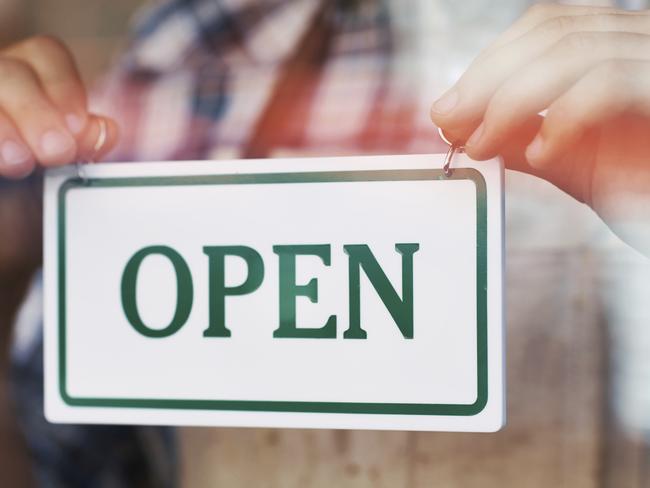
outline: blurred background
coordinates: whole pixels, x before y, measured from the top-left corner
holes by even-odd
[[[128,30],[128,23],[134,12],[146,2],[135,0],[106,0],[94,1],[72,0],[0,0],[0,41],[4,45],[37,33],[48,33],[62,37],[74,52],[85,80],[90,83],[94,82],[110,65],[111,60],[124,41]]]
[[[32,486],[33,481],[30,463],[23,440],[18,432],[9,391],[9,350],[16,311],[26,292],[33,272],[40,266],[41,258],[40,205],[40,183],[36,181],[12,183],[0,180],[0,472],[0,485],[10,487]],[[107,69],[111,58],[124,40],[127,32],[127,20],[138,6],[138,1],[116,0],[97,2],[87,2],[79,0],[0,0],[0,46],[4,46],[39,32],[53,34],[65,39],[77,57],[84,79],[90,84],[94,83],[98,76]]]
[[[650,487],[650,326],[650,264],[611,235],[591,211],[544,182],[523,174],[507,173],[507,310],[508,424],[501,433],[485,435],[466,434],[256,429],[184,429],[180,430],[183,486],[278,487],[380,486],[385,487]],[[406,53],[398,71],[407,87],[416,87],[422,107],[421,125],[426,126],[429,104],[452,83],[480,50],[525,11],[530,2],[520,0],[390,0],[389,5],[397,31],[398,47]],[[40,265],[40,188],[38,182],[1,184],[0,190],[0,342],[3,351],[0,378],[0,485],[16,487],[28,482],[29,461],[14,422],[7,385],[8,353],[15,316],[33,273]],[[4,45],[33,34],[54,34],[67,42],[77,58],[83,75],[90,87],[101,79],[126,41],[131,16],[144,4],[135,0],[0,0],[0,43]],[[645,8],[645,0],[616,3],[627,8]],[[612,2],[580,2],[605,5]]]

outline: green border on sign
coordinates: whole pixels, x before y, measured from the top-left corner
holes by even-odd
[[[487,201],[485,180],[479,171],[469,168],[458,168],[448,177],[439,169],[413,170],[384,170],[251,174],[107,178],[83,180],[77,178],[68,180],[60,187],[58,199],[58,247],[59,268],[58,275],[59,297],[59,389],[63,401],[70,406],[95,407],[173,409],[247,411],[366,414],[435,415],[469,416],[477,414],[483,410],[488,400],[487,327]],[[95,188],[205,185],[323,183],[332,182],[416,181],[425,180],[471,180],[476,185],[477,237],[476,248],[477,284],[477,398],[473,404],[426,404],[277,401],[156,399],[120,398],[74,398],[67,393],[66,348],[66,194],[73,189],[85,191]]]

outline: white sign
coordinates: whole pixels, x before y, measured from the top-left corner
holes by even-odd
[[[503,171],[498,161],[478,163],[457,155],[451,177],[444,176],[441,155],[338,158],[123,164],[104,164],[86,167],[83,181],[71,167],[48,172],[45,191],[45,336],[46,416],[52,422],[475,431],[496,431],[504,424],[503,289]]]

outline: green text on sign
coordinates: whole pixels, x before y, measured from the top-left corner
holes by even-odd
[[[176,250],[168,246],[152,245],[137,251],[126,264],[121,281],[121,301],[127,320],[136,331],[147,337],[156,338],[168,337],[179,331],[187,321],[192,310],[194,290],[191,272],[185,260]],[[360,298],[360,271],[363,270],[397,325],[404,338],[412,339],[414,335],[413,318],[413,257],[419,248],[419,244],[403,244],[395,244],[395,249],[402,257],[402,297],[397,293],[373,254],[368,245],[344,245],[344,251],[348,255],[349,327],[342,336],[346,339],[367,339],[367,332],[361,327]],[[207,246],[202,249],[208,257],[209,275],[209,324],[203,335],[207,337],[230,337],[232,333],[226,324],[226,297],[253,293],[262,284],[264,277],[264,263],[260,254],[249,246]],[[277,245],[272,248],[279,259],[279,326],[273,333],[274,338],[298,338],[335,339],[337,335],[337,316],[331,315],[322,327],[298,327],[296,315],[296,297],[303,296],[309,298],[315,304],[318,300],[318,283],[315,277],[303,285],[296,284],[296,256],[318,256],[326,267],[331,265],[331,246],[327,244],[311,245]],[[173,266],[176,278],[177,297],[174,316],[169,325],[161,329],[151,328],[144,324],[138,310],[136,295],[138,273],[145,258],[152,255],[161,255],[168,259]],[[235,256],[245,260],[248,270],[247,276],[242,284],[232,287],[226,287],[225,264],[227,256]]]

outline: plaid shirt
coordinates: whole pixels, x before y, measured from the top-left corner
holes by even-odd
[[[443,148],[426,116],[427,108],[417,105],[413,91],[396,67],[399,61],[386,7],[380,2],[322,2],[317,0],[176,0],[159,5],[140,14],[129,46],[91,101],[95,111],[113,116],[121,126],[121,144],[107,159],[122,161],[212,159],[296,154],[331,155],[335,154],[433,152]],[[53,425],[43,419],[41,306],[39,277],[20,316],[13,356],[13,384],[21,420],[35,464],[37,479],[42,486],[80,487],[97,486],[173,486],[176,482],[176,454],[172,430],[151,428]],[[302,69],[296,94],[291,91],[283,104],[274,104],[276,113],[265,126],[261,125],[281,87],[287,64],[301,47],[309,28],[319,14],[327,20],[330,30],[321,60]],[[267,139],[262,154],[255,138]]]
[[[130,47],[100,91],[96,110],[113,115],[122,129],[121,145],[108,159],[136,161],[239,158],[246,156],[258,123],[282,79],[283,68],[296,50],[324,3],[319,0],[181,0],[162,5],[138,22]],[[316,155],[426,151],[436,151],[442,147],[427,117],[427,107],[417,106],[412,87],[402,79],[396,68],[399,64],[386,5],[379,1],[340,1],[331,3],[327,17],[331,30],[322,62],[305,75],[303,92],[279,108],[295,119],[286,123],[275,139],[270,156],[296,152]]]

